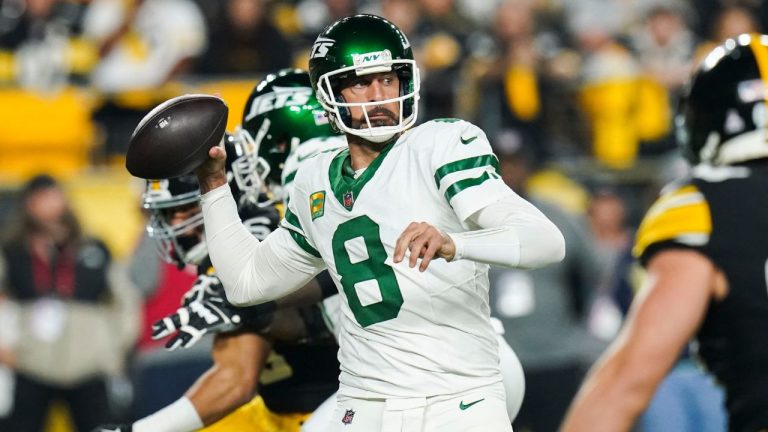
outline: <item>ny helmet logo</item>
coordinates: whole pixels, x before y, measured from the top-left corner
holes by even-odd
[[[390,51],[385,49],[386,50],[357,54],[352,54],[354,66],[365,66],[379,64],[386,62],[392,61],[392,55]]]
[[[333,46],[335,42],[335,40],[327,38],[318,37],[315,42],[312,49],[310,56],[311,59],[316,58],[323,58],[327,55],[329,48]]]

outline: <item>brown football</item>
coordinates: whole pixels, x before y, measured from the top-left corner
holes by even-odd
[[[200,94],[189,94],[170,99],[157,106],[140,121],[132,135],[126,157],[126,168],[134,176],[146,179],[162,179],[175,177],[189,173],[206,161],[209,149],[222,141],[227,121],[228,108],[224,101],[216,96]]]

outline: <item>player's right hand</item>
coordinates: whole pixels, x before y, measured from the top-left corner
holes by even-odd
[[[208,159],[194,171],[198,179],[201,194],[204,194],[220,186],[227,184],[227,179],[225,167],[226,156],[226,152],[223,145],[212,146],[208,154]]]
[[[128,424],[114,424],[110,425],[103,425],[99,426],[90,432],[132,432],[132,425]]]

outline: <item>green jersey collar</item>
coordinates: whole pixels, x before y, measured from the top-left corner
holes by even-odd
[[[348,148],[343,150],[336,155],[330,163],[329,172],[329,179],[333,194],[341,205],[349,211],[353,208],[355,201],[359,196],[363,188],[375,174],[377,170],[382,163],[388,153],[397,142],[397,138],[386,145],[381,152],[361,174],[358,178],[354,178],[354,171],[351,166],[350,156]]]

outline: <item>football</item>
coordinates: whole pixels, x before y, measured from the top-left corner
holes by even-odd
[[[211,147],[220,143],[223,137],[227,121],[228,107],[222,99],[215,96],[202,94],[189,94],[170,99],[157,106],[140,121],[131,137],[126,157],[126,168],[134,176],[146,179],[162,179],[175,177],[192,172],[208,158],[208,152]]]

